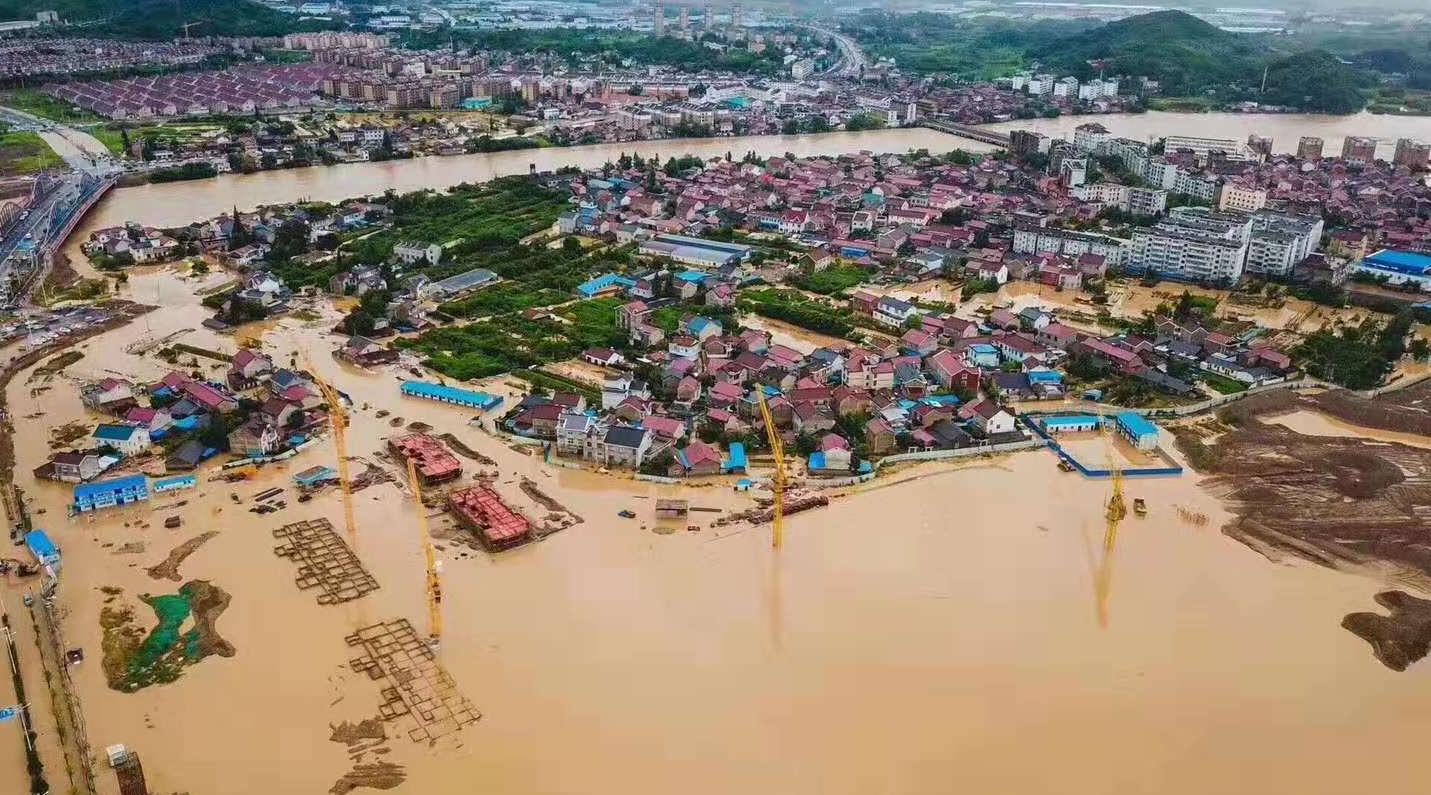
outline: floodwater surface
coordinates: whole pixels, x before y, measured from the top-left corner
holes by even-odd
[[[373,462],[394,416],[429,424],[497,461],[499,492],[516,502],[523,474],[584,521],[539,543],[493,557],[444,542],[441,663],[483,718],[429,746],[388,731],[384,761],[405,766],[404,793],[764,792],[805,793],[1063,792],[1076,793],[1416,793],[1431,771],[1421,747],[1431,703],[1431,665],[1390,673],[1338,622],[1349,612],[1370,609],[1381,582],[1302,564],[1276,565],[1217,532],[1227,515],[1193,476],[1129,482],[1128,496],[1146,499],[1150,516],[1123,520],[1113,561],[1108,625],[1097,622],[1093,590],[1110,485],[1059,472],[1050,453],[1036,451],[954,467],[935,463],[895,473],[788,521],[785,547],[773,553],[768,527],[733,526],[657,535],[650,513],[655,496],[680,495],[697,504],[737,511],[752,503],[726,486],[676,488],[548,466],[467,424],[470,411],[399,397],[397,369],[365,374],[328,357],[335,311],[317,320],[275,322],[261,342],[280,364],[307,349],[316,368],[359,402],[349,433],[350,454]],[[238,795],[324,792],[351,767],[347,746],[330,741],[330,725],[377,715],[380,684],[351,671],[345,636],[360,627],[404,617],[426,632],[422,557],[414,503],[396,483],[356,493],[356,551],[381,588],[356,602],[325,608],[294,584],[295,566],[273,553],[277,525],[322,516],[342,528],[341,504],[333,492],[264,517],[247,512],[248,498],[311,465],[335,463],[330,440],[240,486],[205,479],[197,491],[94,517],[65,519],[69,487],[36,481],[27,473],[48,454],[48,430],[85,415],[66,376],[35,396],[21,375],[9,388],[22,485],[67,556],[61,598],[68,645],[98,650],[101,585],[122,588],[124,600],[162,588],[143,572],[176,544],[205,529],[222,531],[182,563],[182,578],[207,580],[233,596],[216,627],[237,654],[203,659],[175,682],[127,695],[108,688],[98,664],[75,668],[93,747],[123,743],[140,753],[152,790]],[[126,291],[166,303],[147,320],[93,339],[68,378],[122,372],[145,381],[163,375],[163,363],[125,353],[135,339],[192,327],[184,343],[233,350],[233,341],[200,328],[195,285],[163,271],[134,274]],[[148,543],[144,555],[115,554],[133,540]],[[171,513],[184,517],[179,531],[161,528]],[[117,791],[101,767],[102,793]],[[1209,516],[1205,526],[1178,517]]]

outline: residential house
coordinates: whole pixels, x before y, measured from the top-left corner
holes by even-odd
[[[937,383],[945,390],[955,390],[963,392],[977,392],[981,376],[979,368],[971,365],[957,354],[948,349],[942,349],[926,360],[926,366]]]
[[[96,451],[65,451],[53,455],[50,460],[35,471],[35,476],[65,482],[76,483],[89,481],[103,472],[112,461]]]
[[[81,401],[88,409],[113,414],[121,414],[137,404],[135,386],[128,381],[113,377],[86,384],[80,390]]]
[[[718,451],[712,446],[698,440],[692,442],[684,448],[675,452],[672,463],[668,466],[668,475],[675,477],[710,476],[720,474],[722,459]]]
[[[282,438],[278,428],[271,422],[256,414],[229,433],[228,439],[230,452],[241,457],[256,457],[270,455],[278,450]]]
[[[137,455],[147,451],[151,443],[149,431],[145,428],[126,424],[104,423],[96,427],[92,437],[96,447],[112,449],[126,457]]]
[[[1014,416],[997,403],[987,398],[970,404],[961,410],[960,416],[971,421],[976,428],[986,437],[994,437],[1016,431],[1016,424]]]
[[[275,370],[272,360],[266,355],[245,348],[239,350],[232,359],[226,378],[226,382],[230,389],[241,391],[257,386],[261,378],[269,375]]]
[[[401,354],[397,349],[390,348],[375,340],[362,336],[354,335],[348,337],[340,348],[336,351],[336,355],[343,360],[364,367],[372,367],[397,361]]]
[[[897,438],[888,422],[881,418],[874,418],[867,422],[865,428],[865,443],[871,455],[882,455],[892,452],[896,447]]]
[[[606,367],[616,367],[625,363],[625,356],[610,348],[590,348],[582,352],[581,358],[594,365]]]

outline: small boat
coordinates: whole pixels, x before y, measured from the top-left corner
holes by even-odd
[[[1147,507],[1144,499],[1140,498],[1134,498],[1134,511],[1139,516],[1147,516]]]
[[[636,517],[636,513],[628,509],[627,509],[619,512],[618,515],[623,518],[632,519]]]

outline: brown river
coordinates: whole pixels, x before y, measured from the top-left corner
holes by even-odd
[[[164,307],[144,320],[85,342],[83,359],[49,382],[18,376],[7,391],[16,426],[17,479],[66,555],[61,597],[67,645],[88,652],[74,671],[94,748],[122,742],[140,754],[153,792],[323,794],[356,764],[393,763],[403,774],[399,793],[951,793],[1422,793],[1431,768],[1422,748],[1431,708],[1431,663],[1392,673],[1338,623],[1346,613],[1371,609],[1381,581],[1298,563],[1273,563],[1217,532],[1227,515],[1194,476],[1130,482],[1129,495],[1148,500],[1149,517],[1125,520],[1113,562],[1107,626],[1096,620],[1094,586],[1108,485],[1060,473],[1048,452],[1034,451],[961,465],[925,464],[886,475],[823,508],[790,518],[784,550],[772,553],[768,527],[711,528],[704,513],[699,532],[654,533],[651,498],[672,494],[727,511],[751,505],[725,483],[693,489],[642,484],[612,475],[551,468],[467,423],[470,411],[400,397],[397,370],[359,372],[329,358],[335,309],[316,305],[317,320],[281,319],[262,332],[262,346],[281,363],[309,351],[315,367],[360,403],[349,432],[349,454],[373,461],[396,417],[427,423],[496,460],[500,494],[538,516],[514,481],[523,474],[584,521],[544,541],[494,558],[443,542],[444,635],[439,661],[482,719],[430,742],[414,742],[391,725],[381,749],[354,758],[329,727],[377,715],[381,684],[349,669],[348,633],[400,617],[426,628],[415,502],[393,483],[357,493],[357,553],[381,589],[349,605],[324,607],[294,585],[295,564],[273,554],[275,526],[321,516],[342,527],[341,503],[332,492],[263,517],[247,511],[249,497],[307,467],[336,461],[330,440],[240,486],[205,480],[196,490],[84,519],[66,519],[70,488],[36,480],[28,473],[48,455],[50,431],[76,419],[97,420],[79,405],[74,380],[118,373],[148,381],[167,371],[156,358],[127,352],[131,343],[189,329],[179,341],[233,352],[235,339],[204,330],[195,291],[225,277],[202,283],[163,269],[133,273],[123,294]],[[126,694],[108,688],[101,666],[100,587],[119,588],[148,628],[154,617],[135,597],[177,588],[145,573],[172,548],[205,529],[220,532],[179,566],[184,580],[207,579],[233,595],[216,628],[237,653],[204,659],[173,682]],[[163,224],[302,195],[328,199],[383,189],[447,184],[525,170],[535,152],[287,172],[115,191],[90,225],[129,218]],[[958,140],[921,130],[839,139],[849,149],[955,145]],[[0,791],[20,791],[19,740],[0,732]],[[551,149],[564,162],[595,165],[620,153],[616,146],[598,153]],[[65,788],[59,756],[47,760],[52,786]],[[119,791],[101,759],[100,793]],[[181,529],[163,529],[166,516],[181,516]],[[752,143],[718,141],[718,152]]]

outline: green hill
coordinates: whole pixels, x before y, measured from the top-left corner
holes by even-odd
[[[1305,110],[1332,113],[1351,113],[1361,109],[1365,104],[1364,90],[1374,82],[1368,75],[1346,64],[1325,50],[1309,50],[1272,61],[1267,67],[1266,88],[1261,100],[1266,103],[1294,106]]]
[[[1227,32],[1185,12],[1169,10],[1133,16],[1052,42],[1034,54],[1050,66],[1084,75],[1095,71],[1087,63],[1092,60],[1108,61],[1107,73],[1145,76],[1160,81],[1165,95],[1195,94],[1206,88],[1238,83],[1255,85],[1269,50],[1255,37]]]
[[[0,0],[0,19],[33,19],[36,11],[55,10],[69,24],[94,23],[84,29],[86,34],[149,39],[169,39],[183,35],[181,23],[198,23],[190,27],[190,35],[274,35],[323,27],[311,22],[299,22],[296,17],[273,10],[250,0]]]

